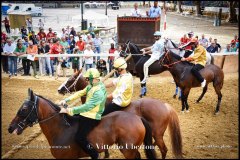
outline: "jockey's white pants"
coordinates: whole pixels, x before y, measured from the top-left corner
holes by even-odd
[[[149,67],[151,64],[158,60],[159,59],[153,56],[151,56],[149,60],[148,58],[148,61],[145,62],[143,71],[144,73],[144,79],[146,79],[148,77]]]

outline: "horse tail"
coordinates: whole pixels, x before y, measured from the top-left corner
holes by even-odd
[[[180,129],[179,120],[177,114],[175,110],[169,107],[170,111],[170,115],[169,130],[170,135],[171,139],[171,142],[173,153],[174,154],[176,158],[183,158],[182,151],[182,138]]]
[[[146,130],[145,136],[144,139],[144,146],[145,144],[144,150],[147,158],[150,159],[156,159],[156,155],[153,143],[152,136],[152,130],[148,122],[143,118],[141,118],[141,119]]]
[[[211,57],[211,64],[214,65],[214,56],[213,55],[209,53]]]

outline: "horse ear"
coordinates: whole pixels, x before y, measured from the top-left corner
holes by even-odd
[[[28,92],[28,98],[29,100],[33,100],[34,98],[33,92],[29,87]]]

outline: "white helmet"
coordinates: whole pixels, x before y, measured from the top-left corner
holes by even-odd
[[[162,36],[162,33],[160,31],[156,31],[154,34],[154,36]]]

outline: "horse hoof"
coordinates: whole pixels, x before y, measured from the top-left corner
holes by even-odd
[[[191,111],[187,110],[186,109],[186,113],[189,113]]]
[[[175,95],[174,93],[173,98],[176,98],[176,94]]]
[[[196,102],[197,103],[199,103],[198,99]]]
[[[214,113],[214,115],[218,115],[219,113],[219,111],[218,111]]]

